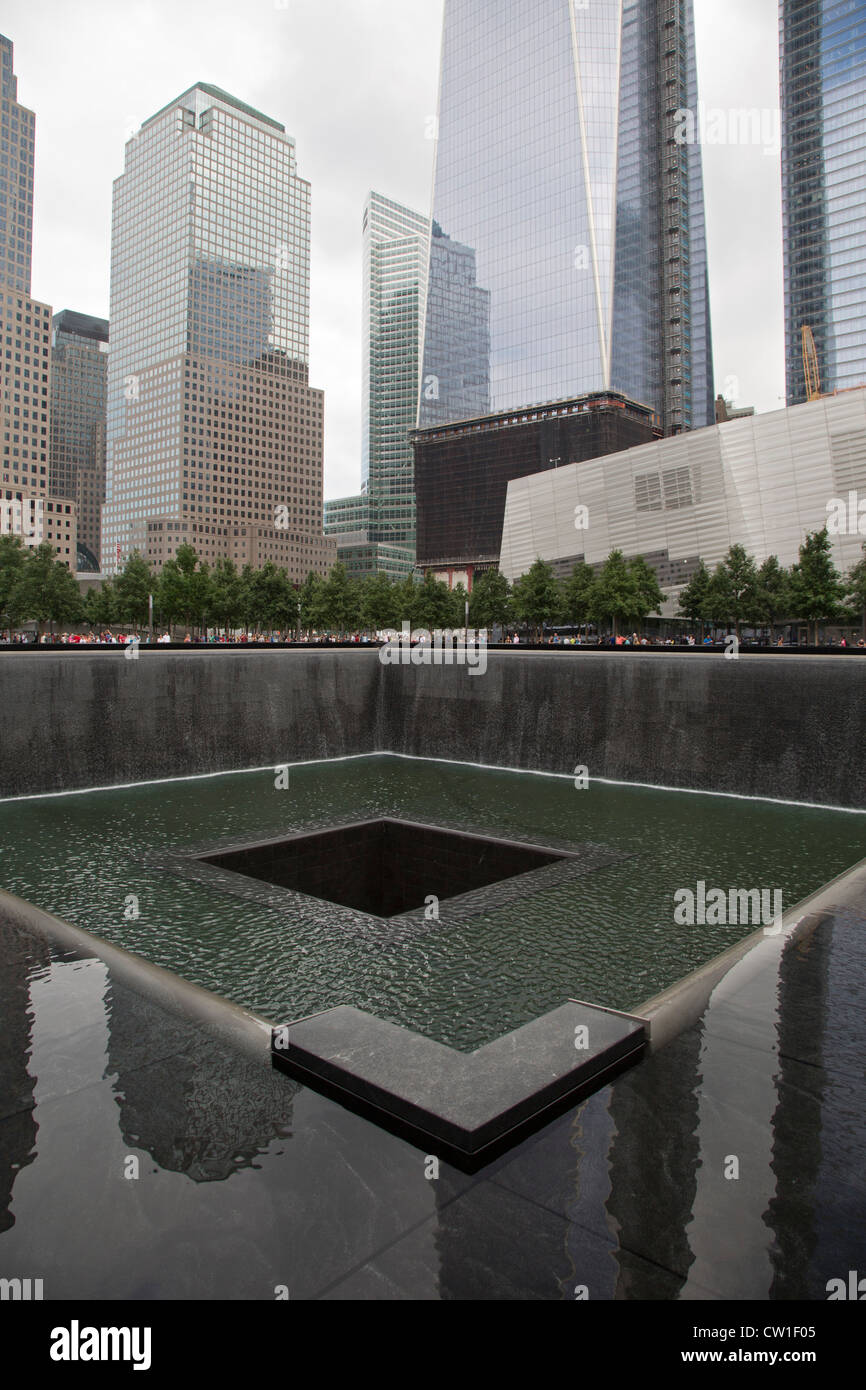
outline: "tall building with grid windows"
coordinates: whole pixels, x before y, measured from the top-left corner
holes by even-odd
[[[372,191],[366,200],[363,213],[362,386],[361,494],[326,503],[326,532],[338,538],[339,555],[352,573],[359,575],[380,569],[396,575],[412,571],[415,555],[415,500],[413,455],[408,435],[415,424],[429,240],[429,218]]]
[[[77,516],[78,570],[93,571],[99,568],[101,509],[105,495],[105,450],[107,374],[109,327],[107,320],[64,309],[53,318],[50,429],[50,486],[53,494],[75,501]]]
[[[31,296],[31,277],[35,151],[35,114],[17,101],[17,80],[13,70],[13,44],[0,34],[0,366],[0,434],[2,438],[2,471],[0,475],[0,531],[17,533],[28,547],[49,541],[59,557],[74,572],[76,568],[77,527],[75,502],[52,493],[49,462],[52,308]]]
[[[433,214],[426,338],[418,424],[423,427],[611,390],[649,407],[660,417],[666,435],[707,425],[714,420],[701,154],[680,113],[698,109],[692,0],[445,0]],[[488,297],[488,336],[478,327],[481,291]],[[462,250],[462,256],[444,254],[443,237]]]
[[[114,184],[108,387],[106,500],[102,520],[102,569],[112,574],[138,549],[157,569],[186,542],[209,564],[222,556],[258,567],[271,559],[299,583],[310,571],[327,572],[337,549],[323,534],[323,393],[308,386],[310,187],[297,173],[294,141],[281,124],[210,84],[199,83],[148,119],[127,144],[124,172]]]
[[[807,399],[801,330],[806,326],[812,330],[817,356],[821,390],[826,393],[866,384],[866,56],[866,0],[780,0],[780,41],[785,312],[786,399],[792,405]]]
[[[425,568],[493,564],[498,544],[473,554],[443,541],[450,516],[487,515],[487,540],[501,524],[507,480],[499,469],[486,489],[484,461],[473,453],[472,431],[494,459],[489,431],[518,427],[558,402],[564,410],[606,409],[617,398],[651,414],[667,436],[712,424],[714,404],[701,154],[687,118],[698,110],[692,0],[445,0],[427,305],[415,455],[418,508],[418,559]],[[551,466],[527,433],[527,448],[514,451],[511,478]]]

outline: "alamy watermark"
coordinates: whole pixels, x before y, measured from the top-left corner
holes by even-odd
[[[699,100],[696,110],[681,108],[676,111],[674,117],[675,124],[674,139],[677,144],[761,146],[765,155],[777,153],[781,147],[781,114],[779,108],[708,108]]]
[[[848,1270],[847,1284],[843,1278],[831,1278],[825,1285],[829,1301],[866,1301],[866,1278],[860,1278],[857,1270]]]
[[[383,665],[424,666],[466,666],[470,675],[483,675],[487,668],[487,631],[470,628],[460,630],[411,628],[409,621],[403,621],[401,634],[394,632],[379,650],[379,660]]]
[[[82,1326],[74,1318],[68,1327],[58,1326],[52,1329],[49,1356],[54,1361],[120,1361],[131,1362],[135,1371],[149,1369],[151,1364],[151,1331],[150,1327]]]
[[[13,1278],[0,1278],[0,1301],[41,1301],[43,1297],[43,1278],[25,1278],[15,1277]]]
[[[826,504],[828,533],[832,535],[866,535],[866,495],[862,499],[854,489],[847,494],[847,500],[840,498],[830,498]]]
[[[781,890],[765,888],[707,888],[705,881],[698,881],[694,890],[689,888],[678,888],[674,894],[674,922],[678,925],[744,925],[763,926],[765,935],[777,935],[781,929],[783,911]]]

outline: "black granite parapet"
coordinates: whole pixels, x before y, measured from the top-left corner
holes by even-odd
[[[273,1031],[272,1058],[275,1066],[302,1081],[354,1106],[461,1168],[475,1169],[546,1121],[554,1107],[588,1094],[640,1059],[647,1045],[643,1020],[572,1000],[468,1055],[350,1006],[340,1006]]]
[[[657,650],[487,651],[484,671],[463,666],[382,665],[377,648],[154,650],[133,661],[119,648],[82,652],[0,652],[0,700],[8,715],[0,751],[0,796],[36,794],[379,752],[567,774],[584,765],[592,778],[857,808],[866,808],[866,666],[849,656],[741,653],[735,661],[718,652],[668,652]]]

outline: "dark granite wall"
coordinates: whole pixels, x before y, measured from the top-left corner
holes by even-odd
[[[380,666],[375,653],[287,651],[148,652],[128,661],[119,647],[90,653],[0,654],[0,707],[4,715],[0,743],[0,796],[125,783],[374,751],[374,721]]]
[[[567,773],[584,764],[591,777],[866,808],[866,664],[844,657],[748,655],[730,661],[721,654],[617,651],[581,653],[488,653],[487,673],[475,676],[458,667],[391,667],[382,683],[378,729],[380,746],[418,755]]]
[[[485,674],[470,674],[466,667],[381,666],[376,650],[147,652],[130,662],[117,649],[86,653],[0,654],[0,701],[4,730],[0,743],[0,796],[112,784],[380,750],[566,773],[583,764],[596,777],[866,808],[866,665],[845,657],[740,655],[618,652],[558,653],[489,652]]]

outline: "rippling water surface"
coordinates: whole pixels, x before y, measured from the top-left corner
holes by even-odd
[[[382,756],[291,768],[288,789],[276,790],[273,770],[123,789],[0,803],[0,881],[9,891],[279,1023],[347,1002],[463,1049],[472,1049],[572,997],[629,1010],[752,931],[751,927],[678,926],[673,921],[673,892],[702,880],[709,886],[782,889],[785,909],[866,855],[866,815],[594,783],[578,791],[570,780]],[[410,940],[372,944],[338,928],[336,909],[310,898],[289,911],[264,908],[144,862],[149,854],[233,838],[268,837],[326,823],[384,814],[544,842],[545,837],[604,845],[629,858],[473,919],[449,925],[446,902],[439,922]]]

